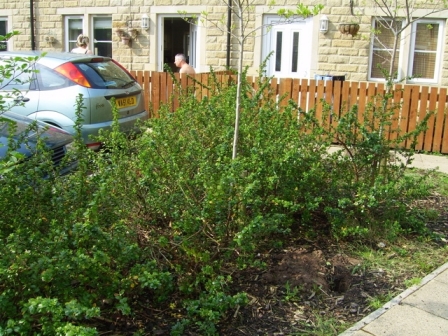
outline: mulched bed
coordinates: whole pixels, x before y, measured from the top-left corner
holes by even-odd
[[[229,313],[219,326],[219,335],[229,336],[258,335],[324,335],[316,330],[318,326],[317,321],[332,321],[328,326],[325,335],[336,335],[374,311],[369,305],[369,298],[401,293],[406,288],[403,284],[406,279],[405,273],[401,278],[392,277],[385,270],[366,270],[361,267],[361,261],[343,254],[343,247],[335,245],[333,241],[327,241],[321,237],[313,241],[292,241],[282,249],[269,251],[257,257],[268,266],[264,269],[227,270],[234,280],[232,286],[235,292],[246,292],[250,300],[249,304]],[[131,321],[124,316],[109,320],[97,321],[101,325],[102,335],[132,335],[138,329],[145,330],[144,335],[170,335],[170,330],[178,316],[173,316],[173,310],[165,308],[155,309],[140,302],[136,303],[137,313]],[[427,224],[429,228],[440,235],[439,244],[445,244],[448,240],[448,198],[436,194],[426,200],[419,201],[419,206],[426,206],[439,212],[439,218]],[[184,335],[201,335],[190,331]],[[335,325],[340,325],[337,331]]]

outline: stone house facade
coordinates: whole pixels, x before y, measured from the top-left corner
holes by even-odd
[[[90,47],[97,55],[113,57],[130,70],[144,70],[163,71],[166,64],[174,70],[174,56],[178,53],[184,53],[198,72],[208,72],[212,66],[215,70],[224,70],[227,66],[236,67],[239,56],[240,45],[236,36],[228,36],[225,31],[228,24],[228,8],[223,0],[14,0],[0,2],[0,35],[13,30],[21,33],[0,47],[9,50],[36,50],[69,52],[75,45],[76,37],[81,33],[90,37]],[[361,0],[324,0],[319,3],[325,6],[322,12],[316,16],[287,23],[275,13],[281,8],[294,9],[298,2],[289,0],[277,0],[275,6],[270,5],[271,0],[254,0],[252,10],[246,23],[243,64],[248,67],[248,74],[257,76],[260,65],[266,60],[266,73],[280,77],[311,78],[318,76],[345,76],[345,80],[364,81],[378,81],[385,80],[379,75],[375,64],[382,60],[378,57],[388,52],[388,47],[374,42],[370,35],[377,9],[361,6]],[[408,83],[448,86],[448,61],[446,21],[448,12],[443,10],[409,27],[402,34],[397,61],[398,76],[405,79],[410,73],[420,71],[418,78],[408,79]],[[359,23],[360,28],[357,35],[343,34],[339,29],[339,23]],[[237,35],[242,32],[236,25],[236,15],[232,15],[230,25],[232,32]],[[305,0],[302,4],[311,6],[317,3],[311,0]],[[328,19],[328,31],[325,26],[324,19]]]

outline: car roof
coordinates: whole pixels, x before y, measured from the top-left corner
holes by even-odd
[[[38,50],[32,51],[6,51],[0,53],[0,58],[11,57],[42,57],[39,61],[39,63],[49,66],[56,66],[68,62],[77,62],[88,61],[95,58],[97,59],[100,58],[104,59],[104,61],[109,61],[111,58],[95,55],[81,54],[66,52],[46,52]]]

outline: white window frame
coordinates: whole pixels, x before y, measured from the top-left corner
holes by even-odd
[[[435,23],[439,24],[439,32],[438,39],[437,54],[434,74],[434,78],[430,79],[426,78],[417,78],[407,79],[405,83],[426,83],[430,84],[439,83],[441,74],[441,65],[443,54],[443,41],[445,34],[444,32],[446,19],[434,19],[428,18],[426,19],[421,19],[414,22],[401,33],[401,38],[399,43],[400,53],[399,52],[397,75],[396,81],[400,81],[412,73],[414,49],[415,47],[415,32],[417,23],[427,22],[428,23]],[[368,81],[377,82],[385,82],[384,78],[371,77],[372,67],[377,65],[372,65],[374,52],[373,45],[375,37],[372,33],[370,45],[368,75]],[[375,20],[379,20],[377,18],[373,18],[372,23],[372,27],[374,26]],[[402,18],[404,23],[404,18]]]
[[[407,33],[404,31],[400,33],[402,36],[399,43],[399,49],[400,51],[398,61],[397,76],[396,80],[399,81],[403,78],[404,74],[403,69],[403,65],[404,55],[409,53],[406,50],[406,38],[403,38],[403,35]],[[386,78],[380,77],[371,77],[373,67],[376,67],[376,63],[375,65],[372,64],[374,51],[373,44],[374,44],[375,34],[372,34],[370,45],[369,58],[368,77],[368,81],[379,82],[384,82]],[[385,18],[379,19],[373,18],[372,23],[372,28],[375,27],[375,21],[387,20],[388,19],[392,20],[392,18]],[[401,24],[404,24],[403,20]],[[400,19],[399,17],[395,19]],[[384,48],[380,50],[385,50]]]
[[[82,15],[72,15],[68,16],[64,16],[64,30],[65,34],[64,38],[65,42],[65,51],[69,53],[72,49],[70,46],[70,42],[75,42],[75,45],[77,40],[71,40],[69,37],[69,21],[72,20],[79,20],[79,18],[82,22],[82,30],[84,33],[84,16]]]
[[[8,17],[2,16],[0,16],[0,21],[5,22],[6,22],[6,29],[5,33],[8,33],[10,30],[10,25]],[[10,51],[11,49],[11,40],[7,41],[3,41],[3,42],[6,46],[6,50],[0,50],[1,51]]]
[[[436,55],[436,59],[433,78],[412,78],[407,81],[410,83],[438,83],[440,78],[441,70],[441,63],[443,55],[443,41],[445,33],[445,24],[446,20],[436,19],[422,19],[417,21],[412,24],[411,39],[410,47],[409,52],[409,57],[408,74],[411,74],[413,69],[414,57],[415,44],[416,36],[416,30],[417,24],[421,23],[430,24],[438,24],[439,26],[437,45]]]
[[[112,33],[112,17],[113,16],[106,14],[94,14],[96,15],[91,15],[90,20],[91,18],[90,25],[90,34],[88,35],[90,39],[89,48],[91,50],[96,54],[97,54],[97,50],[95,50],[94,45],[95,42],[110,43],[111,45],[111,51],[113,54],[113,48],[112,46],[113,40],[102,40],[96,41],[94,38],[94,19],[100,17],[105,17],[110,18],[111,22],[111,26],[110,28]],[[112,34],[111,33],[111,36],[112,38]]]
[[[83,34],[88,35],[90,39],[90,43],[89,47],[92,51],[94,42],[92,36],[93,38],[93,20],[90,20],[91,17],[96,15],[111,16],[113,20],[113,15],[118,13],[118,6],[109,6],[107,7],[76,7],[58,8],[56,11],[58,15],[64,16],[64,36],[65,40],[64,47],[66,51],[70,51],[68,42],[68,34],[67,30],[68,24],[67,17],[75,17],[77,18],[82,17]]]

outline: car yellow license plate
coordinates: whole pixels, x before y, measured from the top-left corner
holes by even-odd
[[[137,105],[137,97],[135,96],[131,96],[129,97],[121,98],[117,98],[116,100],[116,104],[119,109],[124,108],[131,107]]]

